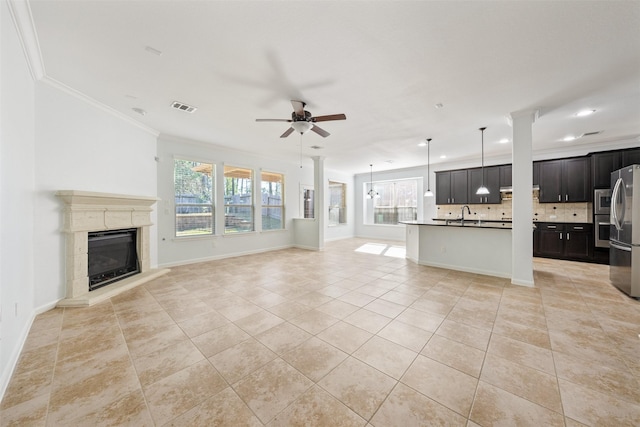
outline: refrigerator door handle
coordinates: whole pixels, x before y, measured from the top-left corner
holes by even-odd
[[[620,178],[618,178],[614,186],[611,199],[612,200],[611,207],[611,223],[615,226],[618,231],[622,231],[622,225],[620,220],[618,217],[618,213],[616,207],[616,201],[618,197],[623,180]]]
[[[610,246],[616,249],[622,250],[628,252],[632,252],[632,248],[627,246],[621,246],[617,244],[612,241],[610,241]]]

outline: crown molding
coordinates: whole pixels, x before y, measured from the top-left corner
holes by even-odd
[[[29,70],[34,81],[41,82],[64,92],[88,104],[139,128],[157,138],[160,133],[156,130],[143,124],[105,104],[98,101],[77,90],[70,87],[48,76],[47,76],[42,56],[37,34],[28,0],[6,0],[19,39],[24,53]]]
[[[16,28],[17,32],[31,75],[34,80],[41,80],[46,74],[44,64],[41,54],[38,38],[29,4],[27,0],[6,0],[12,20]]]
[[[70,87],[59,81],[45,75],[40,81],[56,89],[66,93],[92,106],[118,118],[148,133],[157,138],[160,134],[160,132],[143,124],[138,121],[103,103],[77,90]]]

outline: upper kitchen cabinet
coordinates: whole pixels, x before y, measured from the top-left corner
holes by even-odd
[[[484,184],[490,192],[486,195],[477,195],[476,192],[483,182],[483,168],[468,169],[468,203],[473,204],[497,204],[501,203],[500,186],[500,167],[498,166],[484,167]]]
[[[436,205],[457,204],[464,204],[468,203],[467,186],[467,170],[456,170],[450,171],[436,172]]]
[[[631,149],[622,151],[621,156],[622,154],[622,163],[620,167],[624,167],[633,164],[640,164],[640,148],[635,148],[637,149]]]
[[[500,187],[511,187],[512,185],[512,166],[510,163],[509,165],[505,165],[499,166],[499,183]]]
[[[591,178],[590,157],[580,157],[578,158],[572,158],[539,162],[539,181],[540,191],[539,202],[544,203],[573,202],[587,202],[591,200]]]
[[[622,162],[621,153],[618,151],[613,151],[609,152],[604,152],[594,153],[592,156],[592,171],[593,187],[594,189],[605,188],[610,188],[611,173],[616,170],[620,169],[622,166]]]

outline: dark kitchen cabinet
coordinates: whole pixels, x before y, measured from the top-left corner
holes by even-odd
[[[540,162],[533,162],[533,185],[535,186],[540,184]]]
[[[483,182],[483,168],[468,169],[468,203],[473,204],[497,204],[501,203],[500,186],[500,167],[496,166],[484,167],[484,184],[490,192],[486,195],[477,195],[476,192]]]
[[[534,232],[534,255],[544,257],[560,259],[587,261],[591,260],[593,256],[593,224],[547,223],[536,223],[536,229]]]
[[[436,172],[436,205],[456,204],[464,204],[468,203],[467,186],[467,169],[463,170]]]
[[[575,202],[586,202],[591,201],[590,157],[586,157],[574,158],[545,161],[539,162],[539,183],[540,189],[539,202],[544,203]]]
[[[512,185],[512,165],[501,165],[503,166],[499,166],[499,186],[502,187],[511,187]]]
[[[622,151],[622,163],[620,167],[623,167],[634,164],[640,164],[640,148],[638,149],[631,149]]]
[[[621,168],[622,166],[622,159],[621,152],[617,151],[610,152],[595,153],[591,156],[592,168],[592,175],[593,187],[594,189],[603,188],[610,188],[610,179],[612,172]]]

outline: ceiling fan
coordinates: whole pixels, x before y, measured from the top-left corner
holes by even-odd
[[[346,118],[345,114],[337,114],[318,116],[314,116],[308,111],[304,110],[306,103],[302,101],[291,100],[292,105],[294,110],[291,115],[291,119],[256,119],[257,122],[287,122],[291,123],[291,127],[284,132],[280,137],[285,138],[295,131],[303,134],[311,130],[323,137],[328,137],[330,133],[315,125],[316,122],[339,120],[345,120]]]

